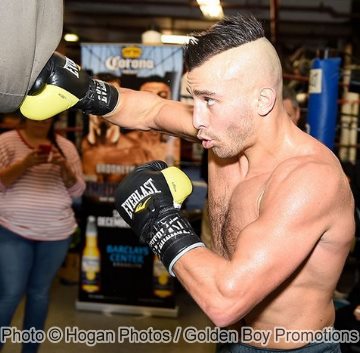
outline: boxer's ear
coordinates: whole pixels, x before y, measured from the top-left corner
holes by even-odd
[[[269,114],[273,108],[275,103],[276,98],[276,94],[273,88],[262,88],[260,91],[258,99],[257,112],[260,116],[265,116]]]

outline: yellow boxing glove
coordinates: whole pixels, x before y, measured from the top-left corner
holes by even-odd
[[[102,115],[108,114],[114,110],[118,102],[119,95],[117,90],[114,86],[99,80],[92,79],[85,70],[83,70],[70,59],[56,52],[51,57],[39,75],[20,107],[21,113],[26,117],[33,120],[44,120],[70,108],[74,108],[82,110],[87,114]]]
[[[182,202],[192,193],[192,183],[186,174],[177,167],[168,167],[166,163],[161,161],[154,161],[138,167],[127,176],[118,186],[115,197],[116,208],[122,217],[131,227],[140,241],[147,243],[153,251],[162,261],[172,275],[174,275],[172,268],[179,258],[192,249],[204,246],[187,219],[181,214],[180,209]]]

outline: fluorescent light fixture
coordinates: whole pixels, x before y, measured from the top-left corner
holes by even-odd
[[[165,44],[187,44],[192,37],[191,36],[181,35],[163,34],[161,36],[161,42]]]
[[[305,103],[308,98],[308,93],[302,92],[298,93],[296,95],[296,100],[300,103]]]
[[[222,7],[220,3],[220,0],[197,0],[197,2],[204,16],[204,17],[214,19],[219,19],[224,17],[224,15]]]
[[[79,36],[77,34],[73,33],[66,33],[64,36],[64,40],[68,42],[75,42],[79,41]]]
[[[153,30],[146,30],[142,35],[142,43],[145,44],[161,44],[161,33],[157,31]]]

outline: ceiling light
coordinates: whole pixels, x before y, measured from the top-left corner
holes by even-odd
[[[197,0],[197,2],[204,16],[204,17],[214,19],[219,19],[224,17],[224,15],[222,7],[220,3],[220,0]]]
[[[187,44],[192,37],[191,36],[183,35],[164,34],[162,34],[161,37],[161,42],[165,44],[181,44],[179,45]]]
[[[75,42],[79,41],[79,36],[77,34],[73,33],[66,33],[64,36],[64,40],[67,42]]]
[[[148,30],[143,33],[142,34],[142,43],[145,44],[161,44],[161,33],[155,30],[149,29],[151,30]]]

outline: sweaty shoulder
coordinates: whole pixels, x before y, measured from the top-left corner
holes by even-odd
[[[302,178],[313,177],[315,180],[323,177],[327,175],[328,177],[336,179],[336,177],[340,177],[343,175],[342,170],[339,163],[334,156],[333,158],[329,157],[331,156],[321,157],[315,154],[308,154],[310,155],[298,156],[289,158],[281,162],[274,170],[271,176],[271,182],[281,181],[279,179],[285,178],[286,179],[291,180],[291,178]]]
[[[308,210],[312,210],[313,214],[324,215],[327,213],[337,212],[342,208],[346,208],[350,211],[353,204],[353,199],[349,183],[344,173],[338,160],[330,151],[325,148],[321,148],[315,152],[304,155],[292,157],[285,160],[278,165],[273,172],[267,182],[260,207],[260,210],[268,205],[273,207],[279,203],[286,209],[299,211],[302,207]]]

